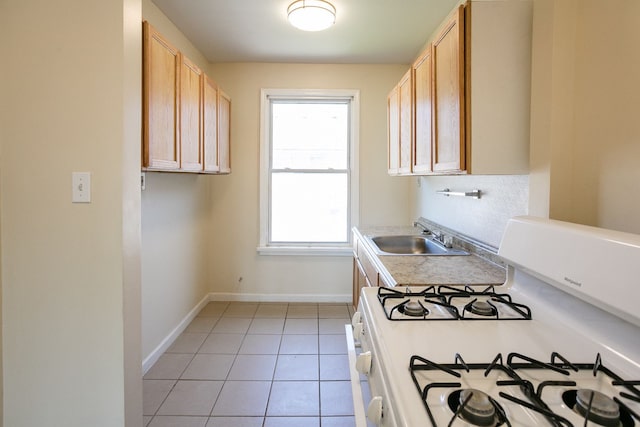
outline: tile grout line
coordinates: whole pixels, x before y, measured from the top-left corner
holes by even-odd
[[[158,416],[158,412],[178,383],[180,380],[185,381],[187,380],[182,380],[182,376],[189,366],[193,361],[198,352],[206,340],[206,337],[193,354],[190,360],[185,366],[182,370],[177,379],[173,380],[175,381],[169,392],[162,401],[154,413],[151,419],[149,424]],[[214,323],[211,328],[211,331],[206,335],[208,336],[211,332],[222,316],[221,314]],[[166,350],[162,355],[167,354]]]
[[[242,346],[246,341],[249,335],[279,335],[279,341],[274,355],[275,361],[269,386],[269,393],[267,397],[262,423],[263,427],[267,425],[268,411],[269,405],[272,395],[278,364],[283,348],[283,341],[286,336],[292,334],[285,334],[285,329],[287,320],[300,319],[309,318],[302,313],[298,313],[298,317],[289,317],[290,303],[286,303],[284,314],[283,323],[279,334],[275,334],[267,329],[263,333],[249,334],[251,326],[255,320],[260,308],[260,303],[258,303],[251,317],[251,321],[242,335],[242,339],[234,354],[233,360],[224,380],[222,380],[222,386],[213,403],[208,415],[199,415],[199,417],[206,417],[208,423],[211,418],[214,418],[213,411],[220,397],[222,389],[226,383],[230,381],[229,376],[234,365],[241,353]],[[323,334],[321,334],[321,320],[326,319],[339,319],[348,323],[351,312],[347,304],[338,304],[346,309],[347,320],[341,315],[327,311],[323,314],[321,313],[320,304],[313,304],[316,330],[314,334],[316,338],[317,349],[315,353],[317,362],[317,371],[318,379],[317,383],[318,401],[318,408],[317,415],[320,425],[322,425],[322,408],[321,391],[322,387],[321,370],[321,339]],[[224,318],[224,314],[232,307],[229,302],[220,315],[208,330],[207,337],[197,347],[194,353],[186,353],[191,354],[191,358],[182,370],[177,379],[170,379],[174,381],[169,391],[153,414],[150,417],[147,425],[154,422],[154,418],[159,417],[158,413],[160,409],[174,390],[179,381],[189,381],[181,378],[198,354],[205,354],[200,352],[209,336],[214,333],[215,326]],[[328,355],[338,355],[342,354],[339,349],[331,348],[326,350]],[[290,415],[282,414],[277,417],[307,417],[307,415]],[[279,319],[280,317],[271,313],[264,318],[270,318]],[[340,334],[331,334],[328,328],[326,335],[330,336]],[[256,350],[258,355],[264,355],[260,350]],[[205,381],[207,380],[195,378],[193,380]],[[240,310],[236,315],[245,314]],[[299,380],[291,379],[291,381],[307,381],[305,380]],[[291,356],[299,355],[299,353],[292,353]],[[269,351],[268,355],[272,355],[271,350],[263,350]],[[237,316],[227,316],[232,319]],[[243,415],[228,415],[234,417]],[[294,330],[292,335],[296,335]],[[248,379],[245,381],[252,381]]]
[[[321,359],[320,336],[320,310],[318,306],[318,321],[317,328],[318,336],[317,334],[318,354],[318,410],[319,424],[321,427],[322,421],[321,413],[322,415],[321,383],[322,379],[321,374]]]
[[[207,418],[212,418],[214,409],[222,392],[222,391],[229,380],[229,376],[234,365],[238,358],[242,344],[245,340],[249,329],[252,323],[255,318],[255,311],[254,314],[251,318],[251,321],[248,326],[246,331],[244,332],[243,337],[236,351],[232,362],[226,375],[224,380],[222,381],[222,385],[219,392],[214,400],[213,404],[209,413],[209,417]],[[224,317],[224,313],[228,310],[231,305],[230,303],[222,314],[220,318]]]
[[[267,415],[273,389],[273,385],[275,378],[276,371],[278,363],[278,359],[280,351],[282,344],[282,339],[284,335],[284,329],[286,324],[287,314],[289,304],[287,304],[287,308],[284,315],[285,315],[280,336],[280,340],[277,351],[276,356],[276,360],[273,371],[270,385],[266,403],[264,410],[264,414],[261,426],[265,427],[267,420]]]

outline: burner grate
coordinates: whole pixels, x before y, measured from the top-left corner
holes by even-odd
[[[559,386],[570,387],[561,397],[566,405],[584,418],[584,425],[614,425],[618,427],[631,427],[636,425],[635,420],[640,422],[640,416],[624,402],[638,402],[640,391],[636,386],[640,385],[640,381],[630,381],[624,380],[603,365],[599,353],[594,363],[573,364],[559,354],[554,352],[549,363],[542,362],[518,353],[509,353],[504,364],[502,354],[497,355],[492,362],[468,364],[457,353],[453,364],[439,364],[416,355],[411,357],[409,367],[411,377],[420,395],[433,427],[438,427],[432,409],[427,398],[431,390],[449,388],[453,390],[449,396],[448,403],[452,413],[448,426],[453,426],[456,419],[461,418],[473,425],[510,426],[512,421],[507,416],[499,401],[488,395],[483,401],[483,410],[490,411],[488,403],[493,405],[495,416],[491,421],[488,417],[471,420],[463,415],[465,402],[461,390],[464,374],[474,370],[480,370],[485,378],[494,369],[506,374],[507,380],[499,379],[495,380],[495,387],[517,386],[522,396],[516,396],[500,391],[497,396],[507,402],[511,402],[541,415],[554,427],[574,427],[566,417],[554,412],[545,402],[543,393],[547,388]],[[613,387],[622,387],[625,391],[620,391],[619,396],[598,396],[599,402],[594,402],[594,395],[576,388],[576,383],[571,376],[580,371],[592,372],[593,378],[600,373]],[[564,380],[549,380],[537,382],[537,390],[531,380],[524,379],[517,373],[526,370],[544,370],[561,375]],[[417,374],[422,371],[436,371],[450,376],[452,381],[442,381],[422,380],[422,386]],[[611,414],[619,409],[619,413],[615,415],[615,422],[610,422]],[[581,399],[580,394],[587,397],[582,397],[583,405],[575,403]]]
[[[496,292],[494,286],[490,286],[480,291],[475,290],[469,286],[459,289],[444,285],[438,288],[438,294],[446,298],[449,305],[456,306],[456,301],[470,301],[464,305],[460,318],[464,320],[531,320],[532,316],[530,308],[525,305],[514,302],[509,294],[500,293]],[[501,315],[501,306],[511,312],[510,316]]]
[[[448,304],[443,296],[439,295],[433,285],[420,291],[413,291],[408,287],[403,291],[391,288],[382,287],[378,288],[378,298],[383,308],[386,317],[390,320],[418,321],[429,320],[456,320],[461,318],[457,308]],[[440,312],[445,314],[440,316],[433,315],[434,310],[429,310],[429,307],[441,308]],[[416,313],[415,303],[422,307],[422,313]]]
[[[513,302],[510,295],[497,293],[492,285],[483,290],[478,291],[468,286],[457,288],[443,285],[437,288],[430,286],[419,291],[414,291],[408,287],[403,291],[398,288],[390,288],[382,287],[378,288],[378,299],[382,306],[387,319],[407,321],[426,320],[532,320],[531,309],[525,305]],[[422,310],[418,310],[417,305],[421,306]]]

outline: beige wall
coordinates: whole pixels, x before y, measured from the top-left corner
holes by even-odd
[[[4,320],[2,308],[3,303],[2,299],[3,291],[3,275],[2,262],[0,262],[0,384],[4,384],[3,375],[4,370],[3,365],[4,352],[3,347],[3,338]],[[4,423],[4,406],[3,408],[4,399],[3,395],[4,391],[4,387],[0,385],[0,427],[3,427]],[[4,134],[0,130],[0,190],[2,187],[2,183],[1,179],[2,175],[2,148],[4,144]],[[2,224],[2,202],[1,191],[0,194],[0,225]],[[4,99],[3,87],[0,83],[0,99]],[[0,82],[4,81],[4,75],[2,70],[0,70]],[[0,28],[4,28],[3,20],[3,16],[0,16]],[[0,244],[0,260],[2,260],[2,244]],[[0,242],[2,242],[2,227],[0,226]],[[2,123],[2,119],[0,117],[0,127]]]
[[[572,178],[572,186],[575,193],[571,219],[577,222],[640,234],[640,82],[640,3],[636,0],[621,0],[607,1],[583,0],[578,3],[576,31],[575,68],[575,120],[574,167]]]
[[[152,25],[169,41],[193,62],[203,70],[208,71],[209,63],[206,59],[193,45],[184,35],[151,0],[141,0],[142,4],[142,18],[147,21]]]
[[[640,108],[640,83],[637,78],[640,70],[640,53],[637,48],[640,38],[640,4],[633,0],[606,1],[602,0],[535,0],[533,76],[531,208],[533,214],[640,234],[640,196],[637,190],[640,174],[637,161],[640,157],[640,122],[636,119]]]
[[[152,352],[162,345],[164,340],[209,292],[207,277],[208,270],[207,247],[207,232],[209,228],[208,194],[206,180],[210,177],[202,177],[191,174],[156,173],[146,173],[146,188],[142,193],[142,344],[143,360],[147,359]]]
[[[532,61],[532,99],[530,164],[531,184],[530,214],[559,219],[568,219],[572,208],[571,172],[573,167],[572,148],[574,137],[574,62],[576,0],[553,1],[549,0],[534,0],[534,13]]]
[[[140,193],[138,185],[140,114],[140,26],[130,24],[141,19],[140,1],[110,2],[7,0],[0,2],[1,28],[5,59],[2,64],[0,130],[1,151],[0,168],[3,321],[4,421],[5,426],[112,426],[141,425],[141,396],[139,336],[139,303]],[[92,203],[71,204],[71,171],[92,172]],[[126,382],[125,375],[138,380]]]
[[[207,276],[208,272],[207,243],[210,217],[209,212],[209,182],[219,177],[187,174],[148,172],[146,176],[146,188],[142,193],[142,352],[147,367],[151,361],[147,359],[156,350],[161,350],[167,343],[163,342],[190,312],[209,292]],[[150,0],[143,0],[143,18],[147,20],[182,52],[205,71],[209,65],[206,60],[183,35]]]
[[[360,224],[409,224],[407,180],[389,177],[386,173],[386,95],[408,67],[397,65],[335,65],[267,64],[248,63],[244,64],[212,64],[212,76],[232,98],[232,175],[218,177],[212,181],[211,194],[210,274],[212,291],[236,294],[253,294],[252,297],[289,298],[296,296],[303,298],[351,298],[351,259],[347,257],[301,257],[257,255],[259,215],[259,112],[261,88],[348,89],[360,89]]]
[[[122,251],[122,271],[123,289],[122,302],[124,366],[124,414],[126,427],[138,427],[142,416],[142,403],[141,303],[141,200],[139,166],[141,162],[140,140],[141,118],[141,85],[142,65],[140,60],[142,53],[140,41],[142,34],[140,26],[142,7],[140,0],[123,0],[122,15],[122,48],[123,68],[121,95],[122,108],[121,112],[122,128],[122,180],[120,184],[122,189],[121,219]]]

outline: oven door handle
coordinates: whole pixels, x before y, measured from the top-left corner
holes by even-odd
[[[366,427],[367,423],[366,420],[364,404],[361,385],[360,382],[360,375],[356,369],[356,360],[357,358],[355,348],[355,344],[351,324],[345,324],[345,328],[349,361],[350,380],[352,388],[355,422],[355,427]]]

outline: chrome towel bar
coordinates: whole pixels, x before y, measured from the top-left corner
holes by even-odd
[[[438,191],[436,191],[437,194],[441,194],[447,196],[456,196],[469,197],[473,198],[478,199],[481,197],[481,190],[474,190],[467,192],[458,192],[452,191],[451,192],[449,188]]]

